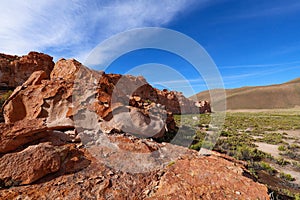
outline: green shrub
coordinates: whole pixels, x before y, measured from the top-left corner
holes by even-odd
[[[233,135],[232,132],[228,131],[223,131],[225,130],[221,131],[221,132],[220,136],[227,137],[229,137]]]
[[[278,148],[279,151],[285,151],[286,150],[286,146],[282,145],[281,144]]]
[[[145,103],[151,104],[153,102],[149,99],[147,99],[146,98]]]
[[[275,159],[276,163],[282,166],[289,164],[290,162],[286,160],[283,158],[279,158]]]
[[[238,146],[236,149],[236,151],[234,157],[235,157],[240,160],[256,160],[257,157],[260,157],[260,152],[255,148],[250,147],[246,145],[241,145],[243,146]]]
[[[296,158],[298,156],[297,153],[291,150],[287,150],[284,152],[279,154],[282,155],[287,156],[292,159]]]
[[[283,139],[282,141],[283,137],[282,134],[278,133],[266,133],[263,138],[259,138],[258,141],[263,142],[265,142],[269,144],[273,144],[275,145],[281,143],[283,143]]]
[[[300,148],[300,146],[296,144],[292,144],[288,146],[288,149],[293,150],[298,150],[296,149]]]
[[[193,144],[188,148],[199,151],[201,149],[202,143],[203,142],[199,142],[195,144]]]
[[[295,180],[294,176],[293,178],[291,174],[286,174],[282,172],[280,172],[280,178],[284,179],[288,181],[293,181]]]
[[[5,101],[9,98],[12,93],[12,91],[9,91],[4,94],[0,96],[0,108],[1,108]]]
[[[296,161],[292,161],[292,166],[296,168],[300,169],[300,163]]]
[[[276,171],[273,167],[269,166],[271,165],[265,162],[262,161],[258,164],[260,164],[260,168],[267,171],[269,174],[273,175],[277,172]]]

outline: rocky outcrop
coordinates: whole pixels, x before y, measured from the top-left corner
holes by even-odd
[[[169,92],[156,90],[145,81],[143,77],[123,76],[90,70],[74,60],[61,60],[57,62],[49,78],[44,71],[36,71],[21,86],[17,87],[4,105],[5,123],[0,124],[0,199],[157,199],[268,199],[267,188],[263,185],[253,181],[250,174],[241,162],[229,157],[214,152],[209,156],[201,156],[195,151],[168,143],[157,143],[151,138],[159,138],[164,136],[166,132],[176,131],[176,127],[172,113],[165,103],[175,101],[173,97],[168,96]]]
[[[82,147],[80,141],[64,139],[73,135],[68,131],[57,133],[53,132],[43,136],[43,138],[34,138],[22,148],[5,154],[0,158],[0,199],[86,199],[90,198],[99,199],[125,199],[129,197],[135,199],[193,199],[197,198],[208,199],[268,199],[267,188],[249,178],[249,173],[245,168],[242,163],[231,158],[214,152],[211,156],[201,156],[195,151],[166,143],[160,144],[148,139],[140,139],[133,136],[121,134],[102,134],[112,145],[106,145],[103,138],[103,145],[97,145]],[[27,124],[27,130],[33,130],[37,126],[32,121]],[[16,131],[18,124],[11,124],[11,129]],[[12,141],[20,138],[11,138]]]
[[[196,158],[192,156],[184,157],[182,159],[175,161],[173,165],[169,167],[165,174],[161,178],[156,191],[149,199],[268,199],[267,191],[266,187],[262,185],[258,185],[251,180],[243,176],[244,173],[249,173],[239,164],[230,162],[220,158],[218,154],[215,155],[204,158],[205,157]],[[243,187],[244,183],[248,187]]]
[[[191,114],[204,113],[211,112],[210,102],[206,101],[202,101],[196,102],[192,100],[185,97],[182,93],[183,92],[172,91],[168,91],[167,89],[161,90],[163,91],[157,90],[161,104],[166,105],[166,108],[170,111],[175,114]]]
[[[30,52],[29,54],[21,57],[17,56],[13,56],[4,54],[0,54],[0,89],[7,89],[14,88],[24,83],[34,71],[43,70],[49,78],[51,70],[52,71],[54,64],[53,59],[51,56],[41,53],[34,52]]]
[[[94,118],[87,123],[95,123],[89,126],[98,126],[102,132],[109,132],[114,129],[122,130],[129,133],[138,134],[143,137],[162,137],[166,131],[176,131],[175,123],[171,112],[161,105],[163,98],[158,96],[156,90],[149,85],[143,77],[124,76],[93,71],[88,69],[75,60],[65,60],[63,59],[57,62],[51,74],[49,80],[43,71],[34,72],[30,78],[21,86],[17,87],[4,106],[4,116],[6,123],[14,123],[21,120],[31,120],[41,118],[46,118],[47,127],[59,127],[62,129],[76,126],[86,126],[86,119],[83,123],[80,116],[88,114],[86,112],[90,110],[89,117]],[[153,102],[148,98],[152,97]],[[154,94],[151,96],[146,94]],[[86,101],[90,101],[87,105]]]

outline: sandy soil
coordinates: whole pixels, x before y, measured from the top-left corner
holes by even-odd
[[[293,178],[294,176],[295,180],[295,181],[292,182],[299,185],[300,185],[300,172],[297,172],[291,169],[290,171],[290,169],[282,168],[279,170],[287,174],[291,174]]]
[[[282,133],[287,133],[288,138],[289,137],[291,137],[295,138],[300,139],[300,130],[279,130],[275,132]]]
[[[263,152],[271,154],[274,157],[280,157],[278,147],[280,145],[275,145],[259,142],[255,142],[257,143],[253,143],[258,146],[257,149],[263,151]]]
[[[256,148],[262,151],[270,154],[274,157],[276,158],[280,157],[278,147],[280,145],[275,145],[263,143],[255,143],[258,147]],[[286,174],[291,174],[295,179],[296,180],[292,182],[299,185],[300,185],[300,172],[296,171],[292,169],[291,170],[289,166],[283,166],[275,165],[271,164],[271,166],[275,168],[276,170],[280,172],[284,172]],[[290,159],[286,159],[289,160],[290,162]]]

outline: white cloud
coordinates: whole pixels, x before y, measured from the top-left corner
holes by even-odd
[[[168,23],[173,20],[178,13],[192,7],[197,1],[185,0],[171,0],[157,1],[153,0],[99,1],[95,0],[83,1],[75,0],[71,1],[65,0],[41,0],[37,1],[31,0],[24,1],[14,0],[3,0],[0,4],[0,16],[1,20],[0,27],[0,52],[15,54],[25,54],[32,50],[42,51],[53,55],[57,57],[63,56],[68,57],[76,57],[82,60],[93,47],[113,34],[133,28],[148,26],[161,26]]]
[[[219,66],[220,68],[225,69],[233,69],[250,68],[262,68],[279,67],[285,67],[290,65],[299,64],[300,64],[300,61],[295,61],[293,62],[280,63],[266,64],[260,64],[244,65],[239,65],[223,66]]]

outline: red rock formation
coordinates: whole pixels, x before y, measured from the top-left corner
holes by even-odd
[[[97,115],[93,120],[100,120],[99,126],[103,132],[109,132],[113,129],[125,130],[130,133],[139,134],[143,137],[162,137],[166,129],[169,131],[175,131],[175,124],[172,114],[165,111],[157,107],[155,103],[147,105],[142,104],[135,107],[129,104],[130,98],[127,94],[136,85],[141,85],[144,87],[150,87],[155,91],[143,78],[108,74],[87,69],[78,62],[74,60],[65,60],[63,59],[57,62],[51,74],[51,78],[49,80],[42,71],[35,72],[23,85],[18,87],[13,93],[4,106],[4,116],[6,123],[14,123],[21,120],[29,120],[41,118],[46,118],[47,127],[59,127],[62,129],[75,126],[73,120],[79,119],[83,110],[89,110],[94,111]],[[120,78],[127,83],[118,87]],[[87,99],[92,99],[91,104],[86,104]],[[161,118],[160,115],[165,115],[165,118]],[[124,120],[127,116],[128,120]],[[114,115],[114,120],[111,119]],[[128,121],[134,122],[134,124]]]
[[[161,91],[160,90],[156,90],[159,96],[159,100],[161,104],[166,105],[166,108],[170,111],[175,114],[190,114],[195,113],[193,114],[202,113],[211,112],[211,108],[209,102],[206,101],[196,102],[192,100],[185,97],[181,92],[173,91],[169,91],[165,89]]]
[[[43,119],[35,119],[33,120],[26,120],[17,122],[13,124],[0,124],[1,133],[0,138],[0,153],[6,153],[15,150],[20,146],[40,138],[45,137],[45,132],[48,128],[46,127]]]
[[[134,137],[115,134],[105,135],[107,139],[117,146],[118,151],[105,145],[87,147],[89,151],[81,149],[80,144],[73,145],[66,141],[59,144],[51,143],[52,138],[61,139],[59,135],[53,134],[51,140],[47,135],[44,140],[34,138],[31,142],[38,143],[33,145],[28,144],[23,150],[7,153],[0,158],[0,184],[2,188],[0,192],[0,199],[86,199],[90,198],[101,199],[124,199],[128,198],[135,199],[196,199],[200,198],[205,199],[247,199],[268,199],[267,188],[263,185],[255,182],[243,175],[249,173],[241,163],[229,157],[224,158],[222,154],[214,153],[210,156],[199,156],[197,152],[192,150],[170,144],[159,144],[146,139],[139,139]],[[34,124],[27,124],[28,129],[33,129]],[[142,162],[136,158],[145,158]],[[13,124],[12,129],[18,124]],[[134,171],[139,169],[143,171]],[[166,160],[160,158],[167,158]]]
[[[171,166],[167,170],[163,177],[161,177],[160,182],[156,191],[149,199],[269,199],[266,187],[262,185],[258,185],[250,179],[243,177],[243,173],[247,173],[241,164],[234,163],[237,161],[230,162],[220,158],[218,154],[204,158],[203,157],[197,158],[190,156],[184,157],[176,162]],[[244,183],[248,187],[243,187]]]
[[[143,137],[162,137],[166,129],[170,131],[175,130],[175,122],[169,109],[165,110],[163,103],[174,102],[173,106],[177,105],[174,97],[170,97],[168,90],[161,92],[153,88],[141,77],[115,75],[89,70],[76,61],[61,59],[55,66],[51,74],[51,79],[47,77],[43,71],[37,71],[21,86],[17,88],[5,104],[5,124],[0,124],[0,199],[153,199],[247,199],[269,199],[266,187],[249,179],[249,173],[241,163],[232,158],[215,153],[210,156],[200,156],[198,152],[174,145],[165,143],[158,143]]]
[[[34,52],[30,52],[29,54],[21,57],[2,54],[0,54],[0,87],[3,89],[8,88],[14,88],[24,83],[34,71],[43,70],[49,78],[51,70],[52,71],[54,64],[53,59],[51,56],[41,53]]]
[[[42,143],[37,145],[33,145],[20,152],[6,154],[0,158],[0,179],[2,183],[2,187],[7,187],[15,185],[21,185],[33,183],[33,182],[50,173],[57,172],[60,168],[61,162],[63,161],[62,158],[66,157],[68,152],[67,147],[68,146],[56,147],[46,143]]]

